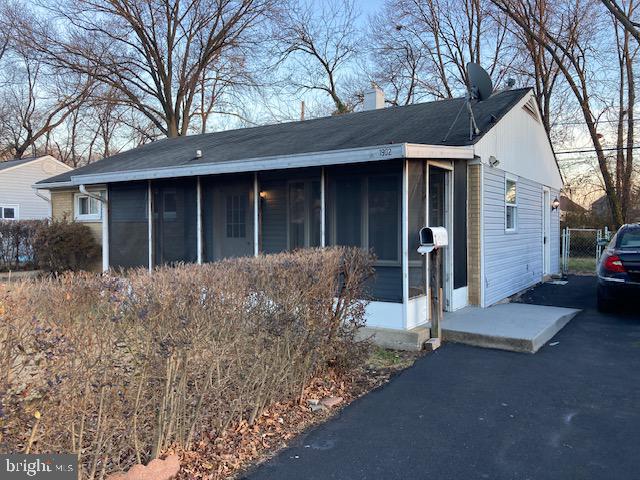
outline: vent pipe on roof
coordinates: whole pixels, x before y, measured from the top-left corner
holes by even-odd
[[[380,109],[384,108],[384,104],[385,100],[383,91],[377,86],[373,85],[371,89],[364,92],[364,110],[373,110]]]

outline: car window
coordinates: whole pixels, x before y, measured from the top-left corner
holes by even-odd
[[[633,230],[628,230],[622,233],[621,237],[619,241],[619,249],[631,249],[640,248],[640,229],[631,229]]]

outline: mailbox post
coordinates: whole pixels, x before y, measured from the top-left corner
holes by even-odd
[[[425,268],[430,262],[429,275],[429,293],[430,303],[428,307],[431,313],[431,338],[429,342],[431,349],[435,349],[439,347],[441,340],[441,323],[443,315],[443,294],[441,285],[442,263],[442,257],[441,248],[448,245],[448,237],[447,230],[443,227],[425,227],[420,230],[420,246],[418,252],[425,256]]]

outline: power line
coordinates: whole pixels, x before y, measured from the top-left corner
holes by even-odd
[[[552,123],[552,126],[561,125],[583,125],[587,123],[584,121],[565,121],[563,122],[558,122]],[[596,124],[605,123],[618,123],[618,120],[605,120],[601,119],[593,122]],[[640,122],[640,118],[634,118],[633,121],[636,122]],[[629,120],[625,119],[623,123],[627,124],[625,123]]]
[[[635,149],[639,149],[640,145],[635,145],[631,147],[614,147],[598,149],[569,150],[565,151],[555,152],[557,155],[564,154],[587,153],[592,153],[610,151],[625,151],[630,149],[628,148]]]

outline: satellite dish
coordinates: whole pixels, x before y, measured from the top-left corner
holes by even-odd
[[[480,101],[488,99],[493,92],[493,86],[491,78],[485,70],[478,64],[470,61],[467,65],[467,71],[470,84],[470,92],[471,98]]]

